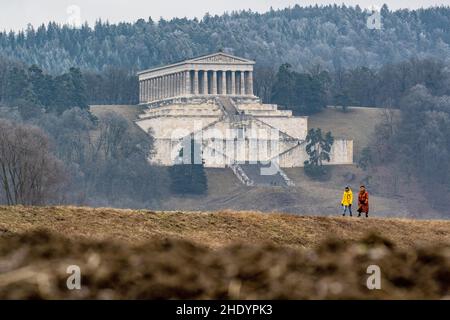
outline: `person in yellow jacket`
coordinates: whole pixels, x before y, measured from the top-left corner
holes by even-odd
[[[353,195],[352,191],[349,186],[346,186],[344,191],[341,203],[342,209],[342,215],[345,216],[348,209],[349,212],[349,215],[352,216],[352,208],[351,210],[353,199]]]

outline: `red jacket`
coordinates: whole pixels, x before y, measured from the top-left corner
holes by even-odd
[[[359,192],[358,195],[358,205],[361,212],[363,212],[368,213],[369,209],[369,196],[367,191],[362,192],[364,193]]]

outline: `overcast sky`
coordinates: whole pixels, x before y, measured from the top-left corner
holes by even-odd
[[[267,11],[270,7],[277,8],[282,8],[295,5],[326,4],[332,3],[354,5],[359,4],[362,8],[379,7],[386,2],[391,9],[426,7],[440,5],[450,5],[450,0],[337,0],[0,0],[0,30],[15,30],[24,29],[30,23],[35,26],[52,21],[60,23],[87,21],[91,24],[99,18],[112,22],[125,21],[134,21],[140,18],[147,19],[150,15],[155,21],[162,17],[169,19],[175,17],[202,17],[207,11],[211,14],[220,14],[226,11],[249,9],[260,12]]]

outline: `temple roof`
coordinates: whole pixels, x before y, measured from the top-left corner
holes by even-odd
[[[164,69],[169,69],[175,67],[181,66],[187,64],[201,64],[205,65],[212,64],[237,65],[251,65],[255,64],[255,61],[236,56],[222,52],[218,52],[216,53],[210,54],[184,60],[180,62],[175,63],[154,68],[141,71],[137,73],[138,75],[146,73],[150,73]]]

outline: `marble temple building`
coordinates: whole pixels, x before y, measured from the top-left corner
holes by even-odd
[[[275,185],[293,185],[281,168],[302,167],[308,158],[305,149],[305,140],[308,129],[308,117],[294,116],[290,110],[280,110],[276,104],[263,104],[253,91],[253,73],[254,61],[219,52],[152,69],[139,72],[139,95],[140,103],[145,109],[136,122],[139,127],[154,136],[155,152],[149,160],[153,164],[169,166],[181,163],[204,163],[205,167],[230,168],[242,182],[248,185],[266,184]],[[353,160],[353,140],[336,139],[332,147],[330,164],[351,164]]]

